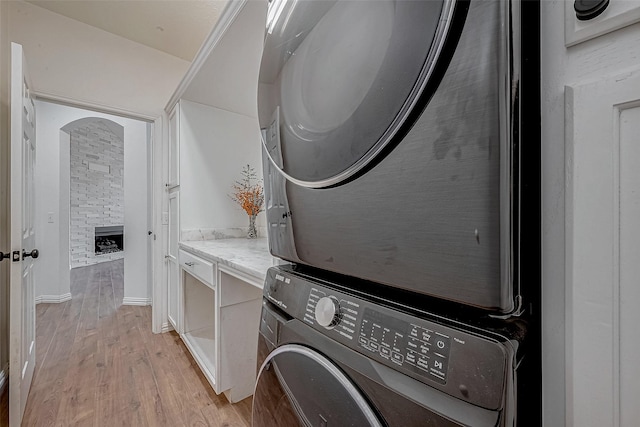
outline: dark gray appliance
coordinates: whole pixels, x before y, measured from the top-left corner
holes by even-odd
[[[519,319],[507,322],[498,330],[456,322],[404,307],[396,303],[384,301],[297,272],[294,267],[273,267],[268,272],[265,284],[258,349],[259,374],[253,399],[253,427],[410,426],[515,426],[516,408],[516,379],[520,357],[521,339],[526,334]]]
[[[445,0],[415,1],[271,1],[258,87],[258,111],[262,134],[269,245],[273,255],[297,263],[471,306],[497,314],[517,314],[521,307],[521,213],[526,191],[523,161],[529,136],[537,148],[536,132],[523,132],[520,110],[526,94],[520,68],[526,53],[520,42],[521,23],[538,15],[521,13],[520,1],[467,1]],[[531,96],[531,105],[539,105],[535,96]],[[538,116],[531,119],[538,126]]]

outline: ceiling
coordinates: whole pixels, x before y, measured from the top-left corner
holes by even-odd
[[[56,0],[25,0],[30,3],[103,30],[142,44],[188,61],[192,61],[199,48],[214,26],[228,0]]]

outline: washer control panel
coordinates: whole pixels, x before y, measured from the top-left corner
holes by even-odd
[[[515,351],[508,338],[488,331],[481,332],[465,325],[452,323],[431,315],[417,316],[376,303],[364,296],[356,296],[325,284],[320,281],[280,267],[271,267],[265,282],[264,295],[266,299],[293,318],[298,320],[326,336],[376,361],[450,394],[488,409],[500,408],[502,392],[506,388],[507,374],[515,361]]]
[[[450,336],[444,333],[415,324],[394,318],[367,308],[364,312],[359,330],[358,343],[361,347],[386,359],[393,363],[411,370],[420,375],[427,375],[432,379],[442,383],[446,383],[450,343]]]
[[[304,319],[310,325],[319,325],[328,329],[334,329],[340,336],[356,343],[358,347],[370,355],[375,356],[441,383],[446,383],[450,344],[451,337],[433,327],[426,327],[419,324],[401,320],[367,307],[361,310],[361,303],[342,295],[340,299],[334,294],[330,294],[314,286],[309,292]]]

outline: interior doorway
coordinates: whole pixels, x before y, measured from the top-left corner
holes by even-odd
[[[122,304],[127,305],[151,305],[151,236],[147,230],[152,230],[151,153],[151,123],[145,121],[102,113],[46,101],[37,101],[39,154],[36,169],[36,225],[39,229],[43,256],[36,279],[36,302],[63,302],[71,298],[71,269],[123,258],[124,291]],[[96,253],[97,249],[102,249],[104,253]]]

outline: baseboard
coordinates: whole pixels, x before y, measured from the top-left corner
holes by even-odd
[[[149,298],[142,298],[124,297],[123,300],[122,305],[139,306],[147,306],[151,305],[151,299]]]
[[[163,322],[161,329],[161,333],[165,333],[174,330],[173,325],[172,326],[170,322],[165,322],[164,324]]]
[[[67,294],[57,295],[41,295],[37,297],[36,296],[35,302],[36,304],[45,303],[62,303],[68,301],[72,299],[72,295],[69,293],[65,293]]]
[[[8,362],[0,371],[0,394],[1,396],[4,392],[8,384],[8,373],[9,367]]]

